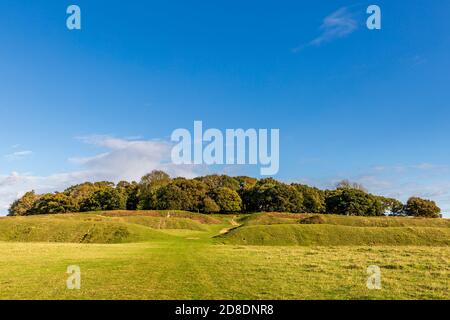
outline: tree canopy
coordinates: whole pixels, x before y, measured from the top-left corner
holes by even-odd
[[[153,171],[141,178],[140,182],[121,181],[116,184],[107,181],[82,183],[72,186],[61,192],[37,194],[33,191],[28,192],[11,204],[8,215],[16,216],[76,212],[116,210],[182,210],[205,213],[248,213],[266,211],[300,213],[324,213],[361,216],[402,215],[429,217],[440,217],[440,210],[434,201],[411,197],[405,205],[397,199],[384,197],[369,193],[362,185],[343,180],[333,190],[323,190],[303,184],[293,183],[289,184],[270,178],[259,179],[243,176],[233,177],[225,175],[209,175],[192,179],[180,178],[172,178],[163,171]]]
[[[379,216],[384,215],[384,208],[382,202],[378,199],[379,198],[360,189],[344,188],[338,188],[338,189],[328,192],[326,199],[326,211],[344,215],[361,216]]]
[[[404,211],[406,215],[413,216],[428,217],[435,218],[440,217],[441,210],[434,201],[423,199],[416,197],[412,197],[408,199],[408,200],[405,206]]]

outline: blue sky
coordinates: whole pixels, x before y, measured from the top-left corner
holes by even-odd
[[[444,0],[355,2],[349,1],[87,1],[45,1],[3,0],[0,4],[0,210],[3,214],[11,201],[29,188],[43,192],[59,190],[70,184],[86,180],[109,179],[137,179],[141,174],[156,168],[168,169],[174,174],[191,175],[222,171],[231,174],[258,175],[259,169],[247,166],[216,168],[174,168],[167,165],[167,141],[175,128],[192,128],[194,120],[202,120],[206,128],[280,128],[280,170],[276,178],[288,181],[302,181],[322,187],[331,187],[338,180],[346,178],[363,183],[370,191],[406,200],[408,196],[417,195],[436,200],[446,213],[450,211],[450,134],[448,122],[450,118],[450,3]],[[66,27],[66,8],[71,4],[79,5],[82,12],[82,31],[69,31]],[[382,29],[371,31],[365,27],[368,4],[378,4],[382,11]]]

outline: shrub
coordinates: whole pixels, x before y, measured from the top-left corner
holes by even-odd
[[[299,223],[302,224],[323,224],[325,223],[325,219],[323,217],[316,215],[308,217],[307,217],[300,219]]]

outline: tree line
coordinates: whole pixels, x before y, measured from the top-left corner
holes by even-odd
[[[87,182],[71,186],[62,192],[37,194],[33,191],[28,192],[11,204],[9,211],[9,216],[22,216],[31,215],[116,210],[181,210],[204,213],[240,213],[263,212],[318,213],[364,216],[380,216],[384,215],[407,216],[440,217],[440,210],[434,201],[412,197],[404,204],[399,200],[371,194],[360,185],[343,180],[333,190],[323,190],[303,184],[294,183],[288,184],[269,178],[258,179],[246,176],[209,175],[190,179],[178,177],[173,179],[165,172],[155,170],[141,178],[139,182],[122,181],[116,184],[105,181],[91,183]]]

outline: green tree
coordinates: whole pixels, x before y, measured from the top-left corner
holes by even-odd
[[[156,209],[163,210],[188,210],[190,205],[190,200],[188,194],[178,186],[172,183],[160,188],[156,192]]]
[[[30,211],[33,207],[35,203],[39,198],[39,196],[35,194],[34,190],[30,192],[27,192],[20,198],[14,201],[11,205],[9,209],[9,216],[24,216],[30,214]]]
[[[63,193],[72,199],[73,206],[75,211],[81,211],[81,205],[87,198],[91,197],[94,192],[100,190],[104,188],[110,188],[114,187],[114,183],[107,181],[102,181],[98,182],[90,183],[92,182],[86,182],[72,186],[66,189]]]
[[[238,190],[240,186],[238,180],[232,177],[225,175],[219,175],[215,174],[213,175],[209,175],[195,178],[195,180],[197,180],[203,183],[207,186],[210,191],[213,191],[219,188],[224,187],[237,191]]]
[[[325,212],[325,193],[320,189],[301,184],[292,184],[292,186],[296,188],[303,196],[303,205],[305,212],[314,213],[321,213]]]
[[[237,181],[238,181],[239,187],[239,188],[238,192],[241,193],[241,191],[250,189],[250,188],[254,187],[258,180],[258,179],[252,177],[244,176],[238,176],[233,178]]]
[[[382,203],[385,213],[390,214],[388,215],[399,216],[404,215],[404,206],[402,202],[398,200],[393,198],[389,198],[381,196],[378,196],[379,201]]]
[[[183,178],[176,178],[169,184],[159,189],[156,194],[156,199],[157,209],[162,209],[183,210],[197,212],[205,212],[205,200],[208,196],[207,192],[208,188],[204,183],[196,179],[190,180]]]
[[[167,209],[209,213],[218,212],[256,212],[260,211],[330,213],[353,215],[381,215],[388,213],[394,215],[439,216],[440,210],[434,202],[412,197],[406,206],[396,199],[373,195],[365,191],[363,186],[345,180],[340,182],[336,190],[322,190],[302,184],[286,184],[272,178],[258,179],[246,176],[230,177],[226,175],[209,175],[192,179],[178,178],[172,179],[165,172],[156,170],[142,177],[140,183],[121,181],[116,185],[107,181],[81,183],[68,188],[61,193],[38,195],[31,191],[12,203],[9,209],[9,215],[19,215],[125,209],[129,210],[144,209]]]
[[[153,188],[154,187],[159,187],[164,186],[171,182],[171,179],[169,175],[163,171],[159,170],[154,170],[148,174],[145,175],[141,178],[140,185],[149,187]]]
[[[336,189],[354,189],[366,192],[367,194],[367,191],[365,187],[361,184],[354,182],[350,182],[349,180],[345,179],[346,180],[342,180],[336,184]]]
[[[221,209],[217,203],[212,199],[210,197],[206,197],[203,202],[204,203],[204,207],[203,211],[206,213],[217,213],[221,211]]]
[[[326,213],[359,216],[380,216],[384,215],[384,210],[383,205],[379,199],[375,196],[367,193],[361,190],[350,188],[342,188],[327,192],[326,201]]]
[[[126,196],[118,190],[112,187],[106,187],[101,189],[100,189],[91,194],[91,196],[85,199],[81,204],[81,211],[85,212],[88,211],[116,210],[122,210],[126,208]]]
[[[204,200],[207,196],[208,189],[207,185],[200,181],[194,180],[190,180],[182,178],[174,179],[173,183],[186,193],[187,198],[189,199],[185,206],[185,210],[197,212],[202,212],[204,209]]]
[[[266,178],[260,180],[251,188],[243,192],[242,200],[245,211],[252,212],[268,212],[272,211],[277,212],[302,212],[304,211],[302,194],[294,187],[277,181],[271,178]]]
[[[116,188],[126,199],[126,210],[137,210],[139,203],[139,185],[134,181],[130,183],[126,181],[121,181],[117,184]]]
[[[408,199],[405,208],[405,214],[409,216],[423,217],[436,218],[440,217],[441,209],[437,206],[435,202],[430,200],[424,199],[417,197],[412,197]]]
[[[158,189],[167,185],[171,182],[170,176],[166,173],[162,171],[158,170],[153,170],[152,172],[143,176],[140,181],[139,186],[138,196],[139,200],[138,209],[145,210],[154,209],[157,207],[156,200],[156,194]]]
[[[63,193],[50,193],[40,196],[39,198],[34,204],[29,212],[33,215],[46,214],[53,214],[62,213],[75,212],[76,207],[75,207],[73,202],[71,198]]]
[[[216,203],[219,207],[221,212],[227,213],[236,212],[240,212],[242,209],[242,201],[239,195],[236,191],[226,187],[221,187],[213,192],[213,198]]]

